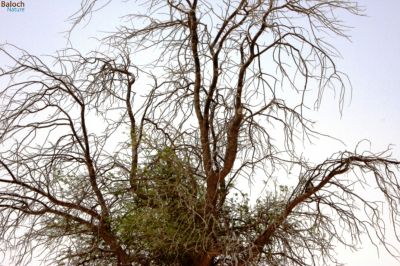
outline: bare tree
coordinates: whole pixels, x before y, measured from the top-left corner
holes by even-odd
[[[326,34],[347,37],[338,15],[342,11],[360,15],[358,4],[349,0],[191,1],[147,1],[145,14],[128,15],[128,24],[141,27],[123,26],[104,40],[108,52],[83,55],[72,49],[61,51],[50,63],[12,46],[1,46],[1,52],[12,64],[1,69],[0,77],[9,84],[0,93],[2,103],[0,120],[2,149],[0,155],[0,233],[6,249],[16,248],[18,263],[29,262],[34,249],[51,254],[49,261],[77,265],[323,265],[337,260],[332,254],[334,240],[352,248],[365,231],[374,243],[378,241],[391,253],[391,247],[385,237],[385,225],[379,204],[361,195],[356,186],[375,184],[387,201],[394,230],[398,230],[400,187],[397,175],[400,162],[390,157],[389,150],[381,153],[342,151],[319,163],[311,163],[302,153],[302,145],[311,145],[313,137],[327,137],[316,131],[307,116],[311,107],[318,108],[325,89],[333,89],[340,94],[340,107],[348,84],[346,75],[338,70],[334,60],[337,53],[323,38]],[[246,180],[266,184],[265,193],[254,203],[250,203],[243,184]],[[77,24],[96,7],[96,1],[84,1],[75,18]],[[350,238],[343,238],[344,231]]]

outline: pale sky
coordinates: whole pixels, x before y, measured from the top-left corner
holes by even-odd
[[[341,70],[349,75],[353,88],[351,101],[347,96],[342,118],[338,112],[337,101],[331,101],[332,94],[326,93],[319,113],[317,127],[330,134],[343,140],[347,146],[341,146],[336,143],[326,144],[323,154],[345,149],[353,150],[358,141],[362,139],[368,139],[372,141],[371,150],[376,151],[384,150],[389,144],[393,145],[393,155],[400,159],[400,66],[400,0],[359,0],[360,4],[366,7],[366,17],[359,17],[344,15],[342,18],[346,24],[353,28],[348,32],[352,37],[352,42],[342,39],[335,38],[332,43],[341,53],[343,58],[338,61],[338,65]],[[70,25],[67,21],[68,16],[79,8],[80,0],[25,0],[26,5],[24,13],[8,13],[4,8],[0,8],[0,43],[9,43],[14,44],[36,55],[53,54],[58,49],[64,48],[67,43],[63,32],[68,29]],[[89,51],[97,43],[87,38],[95,35],[94,29],[107,31],[112,29],[118,22],[117,18],[127,12],[134,12],[137,5],[134,1],[114,1],[110,6],[95,15],[86,28],[79,27],[72,35],[72,43],[74,48],[84,51]],[[338,251],[338,259],[350,266],[394,266],[400,263],[389,256],[382,250],[378,259],[375,247],[369,245],[366,239],[363,249],[355,253]],[[316,147],[315,152],[320,151],[322,147]]]

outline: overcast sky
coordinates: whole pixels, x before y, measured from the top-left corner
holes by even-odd
[[[353,88],[351,100],[347,97],[342,118],[338,112],[337,104],[329,100],[334,96],[328,93],[325,97],[318,116],[319,121],[318,125],[324,131],[342,139],[347,145],[327,144],[323,149],[326,153],[340,149],[346,149],[353,150],[358,141],[362,139],[371,139],[371,150],[378,151],[385,149],[389,144],[393,145],[393,154],[400,159],[400,66],[400,0],[366,0],[358,2],[366,8],[366,17],[359,17],[344,15],[343,19],[347,25],[353,27],[349,33],[352,37],[352,42],[335,38],[333,45],[339,49],[343,58],[337,61],[342,71],[349,75]],[[24,13],[8,13],[4,8],[0,8],[0,43],[9,43],[14,44],[36,55],[53,54],[58,49],[64,48],[67,44],[64,31],[70,27],[67,21],[68,16],[72,14],[79,8],[80,0],[25,0],[26,5]],[[118,22],[117,18],[130,10],[134,11],[136,5],[134,1],[127,2],[119,1],[114,1],[109,7],[95,15],[89,25],[73,32],[72,41],[74,48],[84,51],[89,51],[97,42],[87,38],[94,35],[94,28],[101,30],[111,30]],[[364,249],[355,253],[338,251],[338,259],[350,266],[375,266],[380,265],[389,266],[400,265],[400,263],[389,257],[382,251],[378,259],[376,249],[365,241]],[[321,147],[316,147],[315,151],[321,150]]]

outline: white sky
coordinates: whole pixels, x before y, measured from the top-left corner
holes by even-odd
[[[352,100],[347,97],[342,118],[338,112],[337,101],[330,101],[333,95],[328,92],[325,96],[318,116],[319,122],[319,128],[328,133],[343,140],[348,146],[341,146],[336,143],[326,145],[323,149],[316,147],[315,152],[323,150],[327,154],[343,149],[353,150],[358,141],[362,139],[369,139],[372,143],[371,150],[380,151],[386,148],[389,144],[393,144],[393,154],[400,159],[400,66],[400,0],[359,0],[360,4],[366,6],[366,17],[342,16],[345,23],[354,28],[349,32],[352,37],[352,42],[340,39],[334,39],[333,45],[342,53],[343,58],[337,62],[342,71],[348,74],[353,85]],[[36,55],[52,54],[58,49],[62,49],[67,45],[64,32],[69,26],[66,18],[79,8],[80,0],[25,0],[26,5],[24,13],[8,13],[4,8],[0,8],[0,43],[11,43],[23,48]],[[89,51],[96,44],[95,40],[88,39],[93,33],[93,28],[101,30],[111,30],[118,22],[117,18],[127,12],[133,12],[137,7],[134,1],[126,2],[115,0],[107,9],[96,14],[88,26],[75,31],[72,39],[74,48],[84,51]],[[366,240],[364,247],[361,251],[355,253],[338,251],[338,259],[350,266],[362,265],[367,266],[394,266],[400,263],[387,255],[382,251],[378,259],[375,247],[370,246]]]

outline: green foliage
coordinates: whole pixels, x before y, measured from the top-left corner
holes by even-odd
[[[140,184],[135,201],[125,205],[126,213],[117,221],[116,229],[125,245],[138,252],[150,254],[155,262],[162,263],[184,262],[187,258],[188,254],[195,249],[201,240],[202,236],[202,224],[199,222],[198,209],[193,209],[193,207],[201,208],[200,197],[198,190],[198,182],[196,179],[185,166],[186,165],[176,154],[173,149],[165,148],[160,151],[154,156],[149,164],[141,170],[140,177]]]

